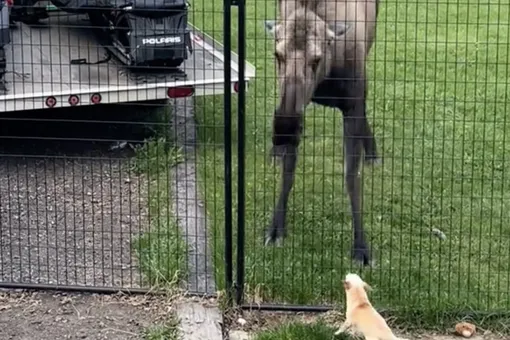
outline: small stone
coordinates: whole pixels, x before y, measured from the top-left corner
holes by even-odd
[[[239,318],[237,321],[238,324],[242,326],[246,325],[247,321],[244,319],[243,318]]]
[[[476,326],[467,322],[462,322],[457,324],[456,323],[455,330],[457,335],[460,335],[466,338],[470,338],[476,331]]]

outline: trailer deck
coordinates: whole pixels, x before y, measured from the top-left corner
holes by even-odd
[[[222,94],[224,90],[224,55],[223,46],[191,25],[193,48],[192,52],[181,68],[187,76],[184,80],[173,75],[133,73],[127,70],[123,64],[113,57],[107,63],[72,65],[71,60],[85,58],[89,64],[106,59],[106,48],[100,45],[97,38],[90,28],[90,24],[86,16],[73,14],[65,15],[59,14],[41,22],[50,22],[45,26],[32,27],[18,22],[18,28],[12,30],[12,43],[6,47],[7,63],[7,72],[5,76],[7,92],[0,95],[0,111],[15,111],[48,108],[47,99],[52,96],[56,101],[55,107],[67,107],[71,105],[69,96],[76,96],[80,100],[72,105],[93,105],[92,95],[99,94],[101,98],[101,103],[116,103],[164,99],[168,98],[168,89],[178,87],[194,87],[194,95]],[[238,80],[238,59],[236,54],[229,51],[232,57],[231,70],[232,92]],[[251,64],[245,63],[245,81],[248,82],[255,74],[255,69]]]

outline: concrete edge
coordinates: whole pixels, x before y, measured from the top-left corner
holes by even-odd
[[[207,307],[200,303],[187,301],[177,304],[176,308],[177,316],[179,320],[179,327],[182,339],[185,340],[223,340],[222,327],[222,318],[221,313],[217,307]]]
[[[193,292],[207,294],[215,294],[216,290],[212,253],[208,246],[208,235],[206,215],[203,201],[200,197],[195,159],[197,140],[197,130],[194,115],[194,97],[171,100],[172,109],[171,122],[173,138],[177,146],[181,148],[185,156],[185,161],[172,169],[172,178],[173,210],[182,234],[188,246],[187,268],[188,280],[186,289]]]

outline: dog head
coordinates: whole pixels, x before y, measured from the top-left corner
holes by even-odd
[[[372,288],[365,282],[364,282],[358,274],[350,273],[349,274],[348,273],[343,281],[344,290],[345,288],[346,292],[352,288],[362,288],[365,290],[371,290]]]

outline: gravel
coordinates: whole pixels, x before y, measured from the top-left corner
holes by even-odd
[[[147,130],[134,122],[139,121],[120,107],[104,107],[93,112],[76,109],[72,111],[31,111],[13,116],[0,114],[0,281],[11,283],[29,283],[127,288],[137,288],[142,286],[140,273],[132,245],[133,238],[140,234],[147,223],[147,195],[143,176],[137,176],[129,169],[133,153],[129,146],[111,151],[111,146],[119,141],[141,142],[147,135]]]
[[[141,188],[143,179],[137,178],[126,170],[127,160],[95,159],[44,159],[3,157],[0,161],[0,205],[1,233],[0,270],[2,274],[2,281],[13,282],[115,287],[140,287],[140,274],[132,254],[131,239],[140,233],[147,215]]]

